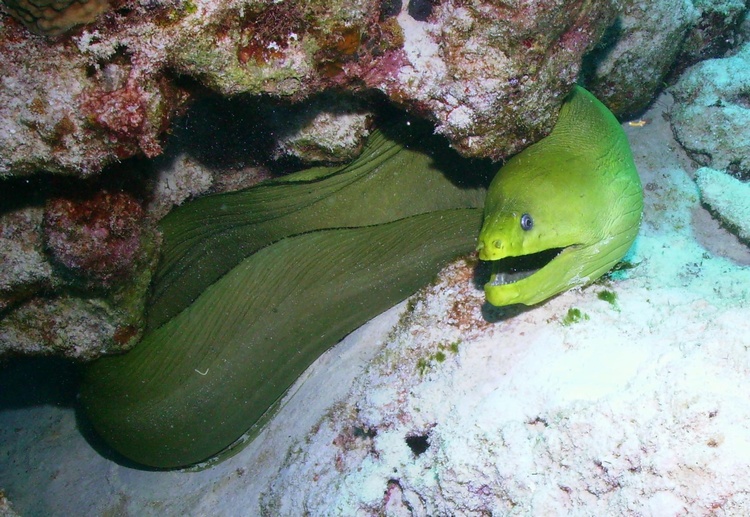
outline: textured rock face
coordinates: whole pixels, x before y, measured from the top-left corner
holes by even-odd
[[[266,94],[298,100],[325,89],[378,90],[403,107],[436,122],[438,130],[465,154],[498,158],[514,153],[545,134],[551,128],[564,93],[576,78],[582,54],[594,44],[616,13],[615,0],[577,2],[573,5],[553,0],[520,1],[499,6],[483,1],[434,3],[424,0],[409,3],[363,0],[327,3],[308,2],[200,1],[176,4],[165,0],[139,4],[101,14],[97,22],[53,41],[33,35],[6,16],[0,20],[0,53],[3,57],[3,97],[0,106],[0,176],[28,174],[40,169],[86,176],[99,171],[107,163],[140,153],[152,157],[161,152],[159,137],[185,96],[167,71],[193,77],[222,94]],[[5,7],[13,11],[15,2]]]
[[[44,224],[47,248],[58,264],[74,275],[95,283],[107,285],[112,283],[117,277],[129,274],[134,266],[140,248],[141,230],[144,215],[142,207],[132,196],[121,192],[115,193],[101,192],[90,198],[81,201],[61,198],[52,199],[46,207]]]
[[[587,87],[614,112],[621,116],[633,115],[645,109],[670,76],[701,59],[719,56],[739,40],[740,23],[747,9],[741,0],[665,0],[657,2],[645,2],[638,0],[625,0],[622,14],[606,34],[599,48],[592,54],[593,70],[588,71]]]
[[[603,2],[581,2],[572,7],[564,2],[521,1],[499,6],[479,2],[462,5],[448,2],[436,5],[425,19],[412,11],[413,4],[396,18],[404,36],[403,50],[398,72],[371,83],[395,100],[402,98],[407,107],[423,112],[437,122],[437,131],[447,136],[454,146],[466,155],[502,158],[514,153],[543,136],[554,124],[562,93],[567,91],[578,75],[581,57],[599,37],[616,12],[616,4]]]
[[[722,223],[726,227],[738,236],[741,241],[750,245],[750,184],[742,181],[724,172],[704,167],[696,170],[696,183],[700,191],[701,200]]]
[[[631,113],[646,106],[674,63],[687,30],[697,22],[699,13],[689,0],[668,0],[646,4],[637,0],[627,1],[623,14],[610,32],[615,44],[606,49],[606,53],[597,65],[596,75],[587,85],[615,113]]]
[[[179,46],[174,53],[174,65],[183,73],[200,76],[209,86],[224,93],[261,92],[298,98],[326,88],[375,89],[383,92],[394,102],[437,123],[437,131],[444,134],[463,154],[499,158],[516,152],[551,129],[562,95],[577,77],[581,55],[594,44],[615,13],[615,2],[581,2],[572,8],[562,2],[530,1],[497,7],[488,2],[432,2],[421,0],[402,5],[398,2],[349,2],[321,7],[311,3],[281,3],[262,9],[248,8],[242,16],[224,14],[224,25],[214,38],[199,38],[199,43]]]
[[[153,232],[141,226],[142,211],[128,195],[118,194],[98,194],[89,199],[77,201],[59,198],[49,202],[45,208],[36,206],[16,209],[0,214],[0,354],[48,355],[52,354],[79,359],[92,359],[104,353],[115,353],[129,349],[137,341],[143,324],[142,317],[154,254]]]
[[[672,126],[677,140],[699,164],[717,169],[725,170],[739,176],[747,177],[750,173],[750,143],[747,137],[747,129],[750,125],[750,106],[748,102],[748,92],[750,88],[750,44],[745,44],[736,55],[725,58],[704,61],[687,70],[671,90],[675,97],[675,107],[672,112]]]
[[[747,14],[748,6],[741,0],[693,0],[693,4],[699,12],[699,18],[697,22],[689,31],[682,46],[682,53],[679,59],[678,67],[681,72],[687,66],[695,63],[700,60],[719,57],[725,52],[741,43],[743,37],[741,25]]]
[[[177,88],[144,70],[136,57],[112,40],[107,58],[83,52],[70,40],[51,43],[30,33],[7,18],[0,19],[0,42],[2,98],[0,105],[0,177],[32,174],[41,171],[69,173],[84,177],[98,173],[104,165],[140,153],[151,158],[161,152],[159,137],[183,97]]]

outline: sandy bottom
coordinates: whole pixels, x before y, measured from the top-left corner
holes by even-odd
[[[702,209],[690,162],[681,154],[662,115],[670,100],[662,97],[640,127],[625,125],[645,189],[646,205],[642,232],[627,258],[634,267],[583,290],[565,293],[536,308],[498,311],[485,306],[471,267],[460,261],[444,271],[438,282],[412,300],[381,315],[320,358],[295,386],[280,414],[248,448],[217,466],[203,472],[158,472],[139,470],[113,460],[76,418],[74,372],[60,363],[31,361],[12,365],[0,376],[0,483],[16,511],[25,516],[88,515],[301,515],[305,510],[313,515],[623,515],[742,514],[750,505],[750,272],[750,252]]]

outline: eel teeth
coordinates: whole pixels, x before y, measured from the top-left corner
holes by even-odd
[[[504,285],[514,283],[530,276],[538,271],[538,269],[523,271],[500,271],[491,275],[490,284],[494,286]]]

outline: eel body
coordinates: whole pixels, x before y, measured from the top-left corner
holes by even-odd
[[[558,121],[550,134],[512,158],[501,168],[489,187],[485,204],[484,220],[477,244],[480,260],[492,261],[493,273],[485,287],[486,301],[497,306],[516,304],[534,305],[568,289],[591,283],[612,268],[627,252],[636,237],[642,216],[643,202],[642,188],[626,136],[619,123],[607,108],[585,89],[576,86],[562,105]]]
[[[81,405],[98,434],[119,453],[139,464],[157,468],[176,468],[216,462],[250,441],[273,414],[285,392],[309,364],[348,333],[425,285],[452,258],[470,252],[475,245],[485,191],[481,183],[458,185],[454,177],[466,177],[467,161],[454,157],[452,164],[435,160],[435,155],[408,149],[379,133],[371,137],[362,156],[347,167],[311,169],[240,192],[205,197],[176,209],[161,225],[166,237],[161,264],[155,276],[147,332],[135,349],[124,355],[99,359],[86,368],[80,392]]]

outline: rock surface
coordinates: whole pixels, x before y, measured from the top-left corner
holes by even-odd
[[[741,181],[724,172],[704,167],[696,170],[696,182],[699,188],[702,202],[720,219],[725,226],[738,235],[741,240],[750,245],[750,183]]]
[[[97,194],[92,200],[79,201],[57,198],[46,207],[36,206],[17,208],[0,215],[0,357],[8,355],[57,355],[80,360],[90,360],[102,354],[122,352],[133,346],[140,335],[146,294],[150,279],[156,243],[153,231],[141,226],[142,211],[124,193],[112,195]]]
[[[156,56],[150,55],[150,64],[128,49],[128,43],[113,37],[106,49],[90,50],[100,34],[82,35],[78,41],[67,37],[54,43],[32,34],[6,16],[0,19],[0,128],[0,177],[28,175],[41,171],[74,174],[83,178],[96,174],[107,164],[141,153],[149,158],[161,153],[160,137],[177,107],[184,99],[184,94],[172,84],[161,80],[160,75],[150,70],[154,60],[166,58],[163,51]]]
[[[0,490],[0,517],[18,517],[18,514],[14,511],[12,506],[6,497],[2,490]]]
[[[656,2],[644,2],[640,0],[625,0],[622,14],[608,30],[598,48],[588,57],[591,67],[586,70],[586,86],[618,116],[627,117],[636,115],[643,111],[671,77],[675,77],[686,67],[702,59],[718,57],[741,41],[740,25],[748,7],[740,0],[664,0]]]
[[[699,164],[743,176],[750,174],[750,140],[747,133],[750,121],[750,42],[741,47],[737,53],[729,57],[704,61],[688,69],[671,90],[677,102],[671,114],[672,126],[677,140]]]
[[[299,100],[327,89],[358,91],[378,90],[408,110],[435,121],[438,129],[463,153],[498,158],[510,155],[543,136],[553,125],[562,98],[578,74],[581,56],[594,45],[615,14],[615,0],[569,4],[554,0],[527,0],[500,7],[485,1],[435,3],[423,0],[408,3],[367,0],[327,2],[261,2],[252,0],[176,2],[163,0],[137,3],[103,13],[96,22],[52,40],[34,35],[7,16],[0,18],[0,49],[3,87],[0,102],[0,176],[30,174],[39,169],[88,177],[109,163],[137,154],[153,157],[161,152],[160,137],[186,97],[185,80],[175,80],[174,73],[191,77],[223,95],[262,94]]]

